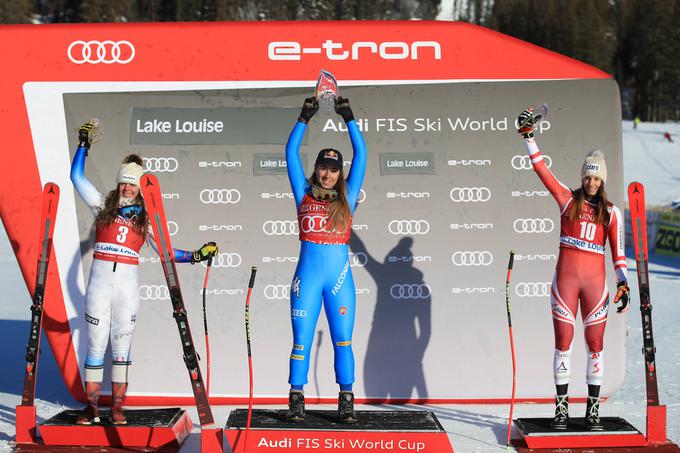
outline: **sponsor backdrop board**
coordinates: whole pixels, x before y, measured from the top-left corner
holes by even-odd
[[[610,79],[594,80],[417,84],[341,87],[341,95],[349,97],[369,148],[366,178],[354,220],[350,262],[357,290],[357,313],[353,344],[356,360],[356,391],[358,398],[501,399],[510,397],[511,369],[504,296],[504,281],[509,249],[517,252],[511,288],[513,322],[518,362],[518,397],[549,398],[552,394],[553,339],[549,291],[558,252],[559,214],[557,206],[534,174],[513,121],[524,107],[547,102],[552,109],[536,140],[556,176],[569,187],[578,187],[581,163],[590,149],[601,148],[607,156],[609,198],[620,207],[623,201],[621,136],[617,85]],[[281,397],[287,393],[288,361],[292,344],[288,295],[299,249],[295,209],[285,169],[284,146],[309,87],[193,91],[144,91],[124,93],[73,93],[63,95],[71,158],[75,150],[78,125],[93,116],[102,120],[104,136],[90,151],[85,174],[102,193],[114,187],[116,170],[123,156],[134,151],[144,156],[146,169],[160,178],[174,247],[193,250],[206,241],[218,241],[221,250],[211,273],[208,296],[212,365],[212,396],[245,397],[249,388],[242,312],[250,266],[260,267],[250,309],[256,397]],[[130,395],[190,395],[176,328],[157,255],[148,246],[142,249],[140,269],[140,308],[132,355]],[[352,148],[340,116],[321,110],[312,121],[301,151],[307,174],[319,149],[331,146],[341,150],[350,168]],[[320,315],[306,394],[332,397],[337,393],[332,364],[332,347],[325,317]],[[609,395],[624,381],[624,319],[611,310],[605,338],[606,376],[603,393]],[[92,252],[94,216],[78,198],[74,201],[81,246],[67,272],[75,289],[87,281]],[[204,357],[201,294],[205,266],[178,265],[198,352]],[[579,318],[573,356],[573,395],[585,395],[585,347]],[[85,353],[82,289],[68,294],[80,315],[70,320],[81,367]],[[616,287],[608,247],[607,266],[609,288]],[[69,187],[63,187],[63,197],[77,197]]]

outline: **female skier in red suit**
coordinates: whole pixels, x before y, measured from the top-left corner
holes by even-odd
[[[548,168],[534,140],[532,111],[528,109],[520,114],[518,122],[533,168],[540,179],[556,201],[560,210],[560,252],[551,289],[551,302],[555,341],[553,368],[556,388],[556,408],[552,429],[566,430],[568,422],[568,386],[570,378],[570,359],[574,334],[575,317],[580,305],[587,348],[587,361],[586,382],[588,386],[588,396],[585,421],[587,429],[595,431],[604,430],[599,418],[599,393],[603,378],[603,341],[608,309],[609,295],[606,283],[605,262],[605,242],[609,239],[617,280],[617,292],[613,302],[622,304],[616,311],[620,313],[626,311],[628,304],[627,268],[624,250],[624,225],[620,210],[607,200],[605,189],[607,174],[604,156],[600,150],[591,151],[586,157],[581,170],[581,187],[573,191],[558,181]]]

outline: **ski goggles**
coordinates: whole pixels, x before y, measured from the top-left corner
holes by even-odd
[[[143,209],[141,205],[127,205],[129,206],[118,207],[118,215],[122,217],[127,220],[131,220],[136,218],[137,216],[141,214],[142,210]]]

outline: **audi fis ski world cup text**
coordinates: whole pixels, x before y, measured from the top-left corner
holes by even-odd
[[[356,118],[356,123],[362,132],[368,132],[413,133],[443,133],[460,132],[487,133],[504,132],[517,129],[517,123],[505,117],[499,119],[492,117],[482,119],[466,116],[464,117],[424,117],[408,118],[404,117],[388,118]],[[330,117],[323,123],[322,132],[334,132],[343,133],[347,131],[346,125]],[[550,122],[546,120],[537,125],[536,133],[544,133],[550,131]]]
[[[271,439],[264,434],[257,443],[257,448],[267,449],[298,450],[320,450],[327,451],[331,450],[346,451],[350,449],[354,451],[393,451],[419,452],[424,451],[427,447],[427,443],[419,440],[399,439],[381,440],[371,440],[356,438],[329,438],[307,437],[299,437],[293,438],[287,437]]]

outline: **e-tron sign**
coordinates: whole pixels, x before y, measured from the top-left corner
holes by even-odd
[[[359,41],[346,44],[328,39],[319,46],[311,47],[303,47],[298,41],[277,41],[268,43],[268,58],[273,61],[292,60],[297,61],[301,60],[303,55],[314,54],[325,56],[330,61],[352,60],[356,61],[366,57],[375,56],[384,60],[418,60],[428,48],[427,58],[435,60],[441,60],[442,51],[440,43],[435,41],[418,41],[409,43],[400,41],[386,42]]]
[[[290,296],[315,282],[295,280],[300,230],[323,229],[323,221],[310,217],[297,221],[284,147],[304,99],[312,94],[319,71],[326,68],[338,78],[342,95],[349,98],[368,149],[367,168],[354,217],[348,259],[328,281],[358,295],[353,344],[356,361],[356,392],[358,399],[501,400],[508,397],[499,363],[506,363],[503,329],[497,322],[498,295],[502,293],[506,251],[517,249],[517,284],[512,291],[519,315],[530,328],[516,332],[520,356],[552,358],[549,288],[559,243],[559,210],[535,174],[518,135],[499,128],[451,128],[450,124],[511,124],[527,105],[550,104],[550,126],[535,135],[551,171],[566,185],[577,184],[584,155],[590,149],[601,148],[607,156],[609,200],[622,205],[619,90],[609,75],[587,65],[471,24],[444,22],[356,22],[168,23],[91,24],[0,27],[0,42],[21,44],[0,46],[0,61],[12,63],[13,70],[0,72],[0,125],[13,132],[4,137],[4,146],[14,151],[0,154],[0,166],[23,170],[5,174],[0,189],[0,214],[29,290],[33,293],[40,200],[43,185],[50,180],[62,188],[47,286],[44,329],[62,376],[73,396],[84,401],[83,368],[87,351],[86,291],[93,259],[91,247],[92,213],[73,188],[69,175],[81,123],[94,116],[102,120],[103,134],[87,157],[86,176],[102,194],[112,190],[121,160],[133,150],[144,158],[144,168],[158,176],[174,248],[187,250],[214,240],[222,252],[213,259],[208,300],[216,353],[212,365],[211,402],[234,404],[248,394],[247,373],[233,365],[246,358],[241,320],[244,273],[251,264],[262,264],[253,309],[253,347],[264,359],[256,370],[259,394],[283,404],[291,340],[290,316],[317,316],[308,307],[290,307]],[[139,300],[127,405],[192,404],[193,397],[177,342],[177,333],[158,254],[146,247],[131,291]],[[304,174],[310,176],[318,150],[333,146],[346,157],[345,174],[351,174],[355,159],[342,117],[322,109],[310,122],[299,151]],[[326,321],[318,322],[311,359],[310,396],[329,403],[337,398],[332,363],[333,349]],[[624,324],[621,317],[609,317],[605,392],[615,391],[625,373]],[[523,361],[517,395],[529,401],[552,396],[550,363]],[[207,267],[177,264],[190,323],[200,329],[202,284]],[[574,380],[573,396],[586,396],[585,383]],[[574,359],[573,374],[582,376],[585,361]],[[349,306],[338,306],[340,316],[350,315]],[[203,343],[198,341],[198,354],[205,355]]]

